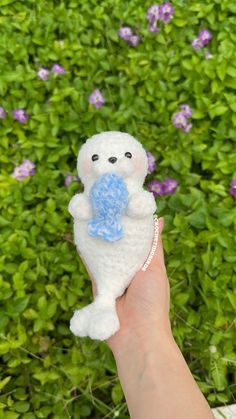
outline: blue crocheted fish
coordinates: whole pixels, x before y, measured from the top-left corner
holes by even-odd
[[[88,221],[88,235],[95,237],[100,237],[109,242],[113,242],[123,237],[123,230],[121,224],[121,216],[128,204],[128,191],[125,183],[122,177],[115,173],[105,173],[96,181],[90,191],[89,198],[92,206],[94,217]]]

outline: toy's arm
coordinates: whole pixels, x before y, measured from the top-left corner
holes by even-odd
[[[92,218],[92,210],[88,199],[84,193],[80,193],[73,196],[69,203],[68,208],[68,210],[71,215],[74,219],[87,220],[91,218]]]
[[[126,212],[126,214],[132,218],[143,218],[147,216],[155,213],[156,209],[156,203],[153,194],[147,191],[142,190],[144,191],[131,195]]]

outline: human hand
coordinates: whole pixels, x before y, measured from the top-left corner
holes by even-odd
[[[131,283],[124,294],[116,300],[116,308],[120,323],[120,329],[106,341],[115,355],[124,348],[130,340],[134,338],[140,342],[153,334],[162,334],[171,335],[171,331],[169,319],[169,303],[170,295],[169,284],[166,271],[161,234],[164,226],[164,218],[159,218],[159,234],[157,246],[151,262],[145,271],[139,270],[134,277]],[[96,285],[88,268],[85,263],[85,265],[92,281],[93,294],[96,295]]]
[[[214,419],[210,408],[195,381],[173,337],[171,330],[169,316],[170,290],[165,265],[161,235],[164,225],[164,219],[160,217],[158,243],[153,258],[145,271],[138,271],[124,294],[116,300],[116,307],[120,323],[120,329],[106,341],[115,356],[118,374],[127,403],[131,419],[138,419],[171,418],[182,419],[189,418],[189,411],[192,419]],[[96,287],[93,280],[93,292],[96,296]]]

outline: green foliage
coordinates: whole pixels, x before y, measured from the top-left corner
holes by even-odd
[[[172,292],[171,315],[174,335],[200,387],[213,407],[235,400],[235,336],[234,332],[236,271],[235,240],[236,211],[234,197],[229,195],[229,181],[236,176],[235,140],[236,136],[236,69],[235,44],[236,6],[232,0],[213,0],[191,2],[187,7],[183,0],[173,0],[174,18],[156,34],[148,32],[145,14],[151,2],[110,0],[23,1],[1,0],[0,27],[1,44],[0,55],[0,83],[1,105],[8,114],[0,123],[0,203],[1,207],[0,308],[0,412],[3,419],[66,418],[99,418],[128,417],[125,401],[117,377],[114,359],[105,344],[85,339],[76,339],[69,331],[69,321],[74,309],[91,302],[91,288],[85,268],[76,253],[72,240],[72,221],[67,211],[68,202],[75,192],[82,190],[82,185],[74,182],[66,189],[63,175],[70,171],[76,174],[76,155],[83,141],[94,133],[109,130],[127,131],[135,136],[155,155],[158,165],[154,177],[161,180],[167,177],[178,179],[179,186],[175,195],[157,198],[158,215],[165,215],[164,245]],[[187,135],[171,125],[171,116],[183,102],[193,107],[193,127]],[[209,61],[205,59],[203,50],[194,50],[190,43],[204,27],[214,34],[209,48],[213,56]],[[36,174],[20,182],[11,177],[15,164],[19,166],[25,158],[36,163]],[[142,35],[141,43],[133,49],[117,36],[120,25],[128,25]],[[67,74],[52,75],[45,81],[38,79],[37,72],[40,66],[50,69],[54,62],[64,66]],[[106,99],[105,105],[99,110],[88,104],[88,96],[98,87]],[[24,125],[12,119],[12,109],[23,108],[31,115]]]

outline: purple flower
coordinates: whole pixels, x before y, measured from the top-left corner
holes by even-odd
[[[16,109],[13,111],[13,115],[15,119],[22,123],[25,123],[28,118],[29,118],[29,114],[28,114],[22,109]]]
[[[129,45],[134,47],[137,46],[140,40],[140,36],[138,35],[132,35],[128,40]]]
[[[190,118],[192,115],[192,111],[190,107],[188,107],[190,106],[186,104],[182,104],[181,106],[180,104],[181,111],[186,118]]]
[[[21,168],[27,171],[28,171],[28,175],[30,176],[34,174],[35,172],[35,164],[31,161],[26,159],[26,161],[25,159],[21,165]]]
[[[102,107],[105,102],[105,100],[101,92],[97,89],[89,96],[89,103],[93,105],[97,108],[98,108]]]
[[[230,184],[231,188],[230,189],[230,193],[232,196],[236,196],[236,179],[232,179]]]
[[[148,159],[148,172],[149,174],[153,172],[156,168],[155,158],[151,152],[147,151],[146,152]]]
[[[182,112],[178,112],[176,113],[175,113],[172,119],[172,123],[178,128],[182,129],[183,131],[187,129],[190,130],[188,129],[192,128],[187,126],[192,124],[188,124],[188,122],[186,118]],[[189,131],[184,131],[187,132]]]
[[[147,189],[155,195],[153,196],[158,196],[163,195],[164,191],[163,190],[163,184],[161,182],[154,179],[154,180],[150,182],[147,186]]]
[[[192,128],[192,124],[190,123],[188,124],[184,127],[183,128],[184,133],[185,132],[190,132],[188,131]]]
[[[160,19],[160,8],[157,4],[153,4],[155,5],[150,6],[147,12],[146,18],[151,22],[149,23],[153,23],[153,22]]]
[[[162,183],[163,193],[166,194],[171,194],[176,192],[176,189],[178,185],[178,182],[174,179],[167,179]]]
[[[198,37],[196,38],[192,41],[192,44],[191,44],[193,48],[198,49],[202,48],[203,46],[203,45],[200,39]]]
[[[208,44],[210,41],[212,37],[211,33],[206,29],[205,29],[200,32],[198,37],[203,46],[208,45]]]
[[[148,28],[149,32],[150,32],[154,33],[159,31],[159,29],[156,25],[156,21],[152,22],[150,22]]]
[[[172,18],[173,17],[174,9],[170,4],[171,3],[165,2],[167,3],[163,3],[160,7],[160,18],[164,23],[168,23]]]
[[[49,70],[46,70],[48,69],[42,67],[37,73],[38,77],[42,80],[47,80],[49,75]]]
[[[132,30],[130,27],[121,27],[119,30],[119,34],[120,38],[124,39],[125,40],[129,40],[132,35],[133,35]]]
[[[19,166],[15,167],[15,168],[12,175],[14,178],[21,181],[25,179],[26,177],[31,176],[35,173],[35,166],[33,162],[29,160],[24,160],[22,164]]]
[[[59,74],[64,74],[66,72],[63,66],[61,66],[58,64],[54,64],[51,69],[52,72]]]
[[[3,108],[3,107],[0,106],[0,119],[4,119],[6,115],[6,113]]]
[[[28,177],[28,173],[26,169],[25,169],[20,166],[16,167],[15,168],[12,175],[15,179],[22,181],[23,180],[27,177]]]
[[[74,181],[79,179],[77,178],[79,177],[75,176],[69,174],[67,175],[66,176],[64,181],[64,185],[67,187]]]

